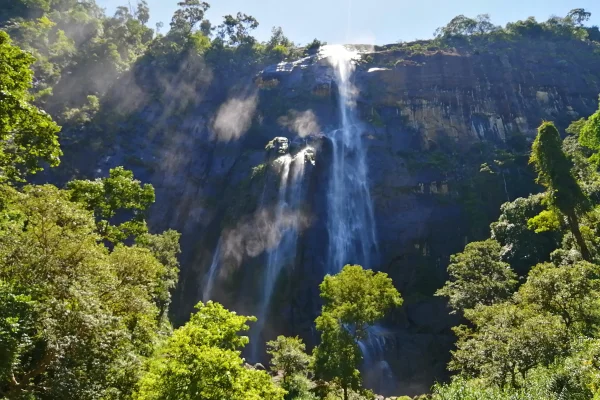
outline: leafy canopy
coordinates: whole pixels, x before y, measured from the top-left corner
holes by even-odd
[[[450,306],[456,311],[474,308],[478,305],[490,305],[510,298],[517,284],[517,277],[508,264],[500,260],[501,249],[499,243],[491,239],[481,242],[475,242],[468,244],[463,252],[451,256],[450,263],[448,270],[450,277],[450,281],[446,282],[445,286],[437,291],[435,295],[448,297]]]
[[[348,399],[350,389],[356,390],[360,389],[360,374],[358,370],[362,357],[357,341],[366,336],[368,327],[383,317],[388,310],[402,305],[402,298],[393,285],[392,280],[384,273],[365,270],[359,265],[346,265],[339,274],[333,276],[327,275],[320,286],[321,297],[324,302],[321,315],[315,320],[317,330],[321,332],[321,343],[315,349],[313,354],[315,375],[320,379],[331,381],[343,390],[344,400]]]
[[[45,162],[53,166],[58,165],[61,154],[57,134],[60,129],[48,114],[29,103],[28,91],[31,87],[32,75],[30,68],[34,60],[31,56],[12,44],[7,33],[0,31],[0,182],[8,180],[19,180],[27,173],[36,173],[42,169],[41,163]]]
[[[134,179],[133,172],[119,167],[110,170],[109,177],[93,180],[75,180],[68,183],[66,188],[70,191],[72,200],[80,203],[93,212],[96,219],[98,233],[105,239],[114,243],[122,242],[131,236],[139,236],[147,231],[144,218],[146,209],[155,201],[154,188],[149,184],[142,185],[139,181]],[[116,222],[125,218],[127,221],[120,223]]]
[[[584,212],[589,211],[590,207],[589,201],[571,171],[572,164],[563,151],[561,138],[554,124],[545,121],[538,129],[538,134],[533,142],[530,163],[533,164],[538,174],[537,182],[547,188],[546,199],[549,205],[555,208],[566,216],[570,229],[574,236],[584,259],[589,261],[591,257],[580,230],[577,212]]]
[[[284,391],[273,383],[266,372],[246,368],[240,355],[240,349],[248,343],[248,338],[238,334],[248,329],[247,321],[256,321],[254,317],[240,316],[225,309],[218,303],[209,302],[205,305],[200,302],[197,306],[198,312],[192,315],[190,321],[173,333],[159,349],[156,356],[150,360],[147,371],[142,377],[134,399],[145,400],[157,399],[212,400],[230,399],[235,400],[283,400]]]
[[[330,315],[343,325],[351,325],[357,340],[365,337],[367,327],[383,317],[388,310],[402,305],[402,298],[393,285],[392,281],[387,274],[364,269],[357,265],[346,265],[339,274],[326,276],[320,286],[320,295],[324,302],[322,314]]]
[[[145,248],[119,245],[111,252],[100,242],[91,213],[69,199],[69,194],[50,185],[25,187],[21,193],[6,186],[1,186],[2,206],[0,213],[0,353],[2,357],[0,364],[0,395],[18,398],[27,394],[42,399],[70,398],[99,399],[111,393],[131,393],[144,356],[149,355],[161,327],[157,319],[159,312],[157,305],[166,268]]]
[[[306,375],[311,359],[311,357],[305,353],[306,347],[302,340],[298,337],[287,337],[279,335],[276,340],[267,342],[267,353],[272,356],[271,363],[271,369],[274,371],[283,371],[284,380],[289,379],[292,375],[299,374]]]

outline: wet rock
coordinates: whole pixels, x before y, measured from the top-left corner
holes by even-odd
[[[288,154],[289,150],[289,140],[284,137],[275,137],[265,146],[265,150],[267,151],[269,155],[275,155],[275,156]]]

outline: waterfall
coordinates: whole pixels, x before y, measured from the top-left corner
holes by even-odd
[[[366,150],[363,144],[359,125],[355,113],[355,89],[351,80],[355,67],[354,61],[358,54],[342,46],[325,46],[321,54],[329,60],[335,72],[335,81],[338,91],[338,102],[341,127],[328,135],[332,146],[332,154],[331,177],[327,194],[328,228],[329,240],[327,272],[335,273],[340,271],[344,265],[349,263],[361,265],[366,268],[373,268],[373,257],[378,252],[372,199],[370,194],[366,161]],[[363,355],[363,370],[367,372],[377,370],[379,376],[391,375],[391,369],[385,359],[385,337],[382,330],[378,325],[369,328],[365,339],[358,343]],[[381,380],[372,383],[375,389],[381,389]]]
[[[339,272],[346,263],[359,264],[366,268],[372,267],[372,255],[378,253],[372,202],[369,189],[365,149],[362,142],[361,133],[355,114],[355,89],[351,81],[355,66],[354,63],[357,53],[349,50],[342,46],[325,46],[321,54],[329,60],[335,72],[335,80],[338,90],[338,102],[341,126],[328,135],[332,148],[331,178],[327,194],[328,208],[328,218],[327,225],[329,237],[328,258],[328,272]]]
[[[211,298],[212,291],[217,273],[220,264],[221,256],[221,238],[220,238],[214,253],[210,268],[206,276],[205,281],[203,292],[203,296],[202,300],[204,303],[208,302]]]
[[[280,168],[280,178],[277,202],[275,206],[273,225],[279,237],[276,246],[267,252],[266,266],[262,282],[262,292],[257,315],[257,321],[253,328],[251,344],[252,348],[251,357],[254,361],[259,358],[257,354],[262,343],[260,336],[264,328],[276,283],[282,270],[295,261],[297,241],[301,215],[300,208],[302,201],[303,180],[307,154],[312,153],[312,148],[307,147],[294,156],[287,154],[280,157],[274,161]]]

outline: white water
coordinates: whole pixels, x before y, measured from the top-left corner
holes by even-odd
[[[280,239],[276,247],[268,251],[265,272],[262,281],[262,294],[257,315],[257,323],[253,326],[252,355],[252,359],[258,359],[259,344],[263,342],[260,338],[268,316],[274,290],[281,272],[285,267],[294,263],[296,254],[296,248],[301,215],[300,208],[302,201],[303,182],[307,153],[312,152],[312,148],[306,148],[294,156],[287,154],[280,157],[274,162],[280,165],[280,178],[278,196],[273,224],[280,233]]]
[[[338,98],[341,127],[328,135],[332,143],[333,155],[331,171],[331,179],[328,190],[328,231],[329,235],[328,272],[338,273],[345,264],[358,264],[366,268],[373,268],[373,258],[378,253],[372,200],[369,192],[368,169],[366,163],[366,151],[361,135],[361,131],[355,113],[355,102],[356,90],[351,80],[355,67],[354,61],[359,54],[342,46],[326,46],[321,54],[328,59],[335,71],[335,79],[338,89]],[[377,370],[376,376],[393,376],[390,366],[385,360],[386,338],[382,329],[378,325],[368,328],[367,337],[359,343],[363,358],[363,368],[365,372]],[[371,382],[374,390],[383,389],[379,378],[376,382]]]
[[[220,264],[221,254],[221,237],[218,242],[217,246],[215,250],[209,271],[206,276],[205,281],[203,293],[203,299],[202,299],[204,303],[208,302],[211,298],[213,288],[218,269]]]
[[[372,257],[378,253],[372,202],[369,190],[365,148],[362,141],[361,132],[355,113],[355,89],[351,80],[355,67],[354,61],[358,54],[342,46],[325,46],[321,53],[331,64],[335,72],[335,81],[337,85],[341,127],[328,135],[332,145],[332,153],[331,178],[327,193],[328,205],[328,228],[329,238],[327,272],[339,272],[346,263],[359,264],[366,268],[372,267]]]

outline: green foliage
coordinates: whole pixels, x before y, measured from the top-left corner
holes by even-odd
[[[343,391],[344,400],[349,399],[349,390],[360,390],[360,374],[358,370],[362,357],[357,341],[365,337],[367,327],[373,324],[384,316],[387,311],[402,304],[402,299],[387,274],[364,269],[357,265],[346,265],[339,274],[333,276],[327,275],[320,286],[321,297],[324,302],[321,315],[315,320],[317,330],[321,332],[321,343],[313,351],[315,376],[320,379],[332,382]]]
[[[246,14],[238,12],[236,16],[228,15],[224,16],[224,23],[218,27],[218,36],[221,40],[225,40],[232,46],[248,45],[252,46],[255,42],[255,38],[250,35],[250,31],[258,28],[259,24],[255,18]]]
[[[317,330],[321,331],[321,343],[314,349],[313,353],[314,363],[313,367],[316,378],[331,382],[335,385],[343,390],[344,396],[344,400],[348,400],[348,394],[349,390],[356,390],[360,389],[361,382],[360,375],[358,368],[362,360],[362,355],[359,347],[352,333],[342,325],[331,315],[323,312],[316,320]]]
[[[98,233],[105,239],[114,243],[121,242],[132,236],[136,236],[146,233],[147,229],[144,220],[146,210],[155,201],[154,188],[149,183],[142,186],[139,181],[135,180],[132,172],[121,167],[110,169],[109,177],[95,180],[76,180],[68,183],[67,188],[71,194],[71,199],[84,205],[88,210],[93,211],[96,219]],[[124,216],[128,217],[126,221],[116,225],[114,221]]]
[[[271,367],[274,372],[282,371],[284,382],[288,381],[293,375],[301,375],[306,376],[308,371],[308,367],[311,361],[311,357],[305,353],[306,347],[302,340],[298,337],[292,337],[278,336],[276,340],[267,342],[267,352],[271,357]]]
[[[317,53],[321,47],[325,46],[327,44],[326,42],[322,42],[319,40],[315,38],[312,42],[308,43],[305,48],[305,53],[309,55]]]
[[[598,325],[600,318],[599,308],[600,302],[600,266],[585,262],[579,262],[572,265],[556,266],[550,263],[540,264],[532,269],[525,284],[521,286],[518,292],[518,297],[521,302],[537,309],[541,312],[547,312],[560,317],[568,329],[591,334]]]
[[[545,210],[543,203],[544,193],[523,198],[519,198],[510,203],[506,203],[501,206],[501,214],[497,222],[491,223],[491,237],[500,243],[502,247],[501,254],[501,259],[511,265],[515,271],[522,275],[526,275],[531,266],[550,260],[550,253],[558,247],[561,241],[562,233],[552,231],[537,233],[529,229],[528,221],[535,217]]]
[[[581,40],[592,39],[589,34],[594,35],[595,31],[591,28],[586,27],[582,24],[590,19],[591,14],[583,9],[573,9],[564,17],[551,16],[546,22],[539,22],[533,17],[509,23],[503,28],[492,23],[488,14],[478,15],[475,19],[460,15],[454,18],[445,26],[437,29],[434,34],[438,43],[443,44],[473,44],[489,42],[500,40],[538,39],[542,38],[553,39],[570,39]]]
[[[586,120],[580,120],[573,124],[571,129],[578,130],[580,143],[588,148],[592,149],[596,152],[600,151],[600,108],[599,106],[599,110],[595,113]]]
[[[402,299],[387,274],[370,270],[365,270],[359,265],[346,265],[339,274],[332,276],[327,274],[320,286],[320,295],[324,302],[321,315],[329,315],[337,320],[340,324],[351,327],[355,339],[361,339],[365,337],[367,327],[383,317],[388,310],[402,305]]]
[[[69,200],[69,193],[48,185],[25,187],[22,192],[2,186],[2,209],[0,213],[0,352],[3,356],[0,365],[0,396],[15,398],[30,396],[41,399],[71,398],[94,399],[125,396],[132,391],[144,356],[150,354],[159,331],[157,298],[166,268],[145,248],[119,245],[111,253],[100,243],[92,214]]]
[[[568,338],[565,327],[560,317],[549,314],[540,314],[529,308],[507,302],[486,306],[481,306],[465,311],[465,316],[470,322],[472,327],[460,326],[453,329],[458,339],[449,368],[470,377],[480,376],[489,382],[502,387],[507,384],[514,388],[520,385],[531,369],[538,365],[548,365],[558,356],[564,353]]]
[[[580,231],[577,212],[586,212],[590,208],[588,200],[571,172],[571,164],[562,149],[562,142],[559,134],[553,123],[545,122],[538,129],[538,134],[532,146],[532,151],[530,163],[534,165],[538,174],[537,182],[541,184],[547,188],[547,200],[550,206],[554,207],[566,216],[571,231],[575,237],[584,259],[590,260],[590,253]]]
[[[48,114],[28,103],[29,97],[26,91],[31,87],[32,73],[29,68],[35,59],[12,44],[8,35],[0,30],[0,182],[8,180],[19,180],[27,173],[35,173],[42,169],[41,162],[46,162],[53,166],[58,165],[61,152],[59,146],[57,133],[60,129]]]
[[[476,34],[485,34],[500,29],[499,27],[493,25],[490,21],[490,16],[487,14],[477,15],[476,19],[469,18],[462,15],[455,17],[444,27],[440,28],[435,32],[435,36],[439,38],[443,37],[464,36]]]
[[[492,225],[492,237],[500,242],[502,259],[523,273],[528,272],[527,279],[513,295],[516,284],[508,291],[504,302],[485,305],[471,303],[463,312],[470,325],[454,328],[458,341],[449,368],[460,373],[451,383],[434,387],[433,399],[594,399],[600,398],[599,379],[598,337],[600,296],[600,266],[580,259],[597,255],[598,233],[595,227],[598,222],[597,170],[590,165],[589,151],[578,144],[587,121],[581,120],[572,124],[568,130],[573,136],[562,142],[556,128],[550,123],[542,124],[532,148],[531,161],[536,167],[539,183],[546,187],[547,192],[502,205],[501,219]],[[471,283],[486,279],[487,273],[474,273],[466,280]],[[534,263],[552,260],[529,269]],[[446,290],[454,282],[449,282],[441,291]],[[586,254],[588,245],[594,251]]]
[[[433,389],[433,400],[485,400],[489,399],[510,400],[523,400],[538,399],[557,400],[568,399],[581,400],[596,399],[600,392],[598,388],[600,365],[593,359],[598,356],[599,344],[598,340],[585,340],[578,348],[574,354],[547,367],[537,367],[531,370],[526,380],[520,388],[489,386],[484,380],[478,379],[467,380],[463,377],[458,377],[448,384],[436,384]]]
[[[451,256],[450,264],[448,270],[450,277],[450,281],[446,282],[445,286],[437,291],[435,295],[448,297],[450,306],[456,311],[474,308],[478,305],[489,305],[509,299],[517,285],[516,274],[511,270],[510,265],[500,260],[501,247],[495,240],[488,240],[483,242],[475,242],[468,244],[463,252]]]
[[[205,13],[210,7],[208,3],[197,0],[185,0],[178,3],[179,9],[176,10],[172,18],[171,27],[173,33],[177,33],[185,37],[189,36],[197,25],[203,21]]]
[[[165,316],[171,301],[170,291],[175,288],[178,280],[179,270],[179,264],[178,257],[181,252],[179,243],[180,233],[174,230],[168,230],[160,234],[154,234],[144,233],[136,238],[136,245],[149,249],[153,255],[161,264],[165,266],[165,270],[160,280],[161,284],[158,286],[155,294],[157,305],[159,309],[159,318]]]
[[[176,331],[159,349],[156,356],[149,362],[147,371],[143,376],[134,399],[186,399],[219,400],[224,399],[241,400],[252,399],[259,400],[263,399],[268,400],[283,399],[284,391],[273,384],[269,375],[264,372],[246,368],[240,355],[240,349],[248,343],[248,338],[238,334],[248,329],[247,322],[256,320],[252,317],[239,316],[225,309],[217,303],[209,302],[205,305],[200,302],[197,307],[198,312],[192,315],[190,321]]]
[[[540,233],[552,231],[559,231],[561,222],[559,217],[554,211],[550,210],[543,210],[542,212],[527,221],[527,227],[536,233]]]

